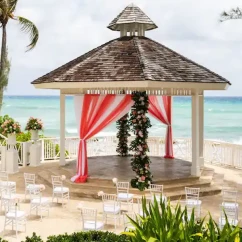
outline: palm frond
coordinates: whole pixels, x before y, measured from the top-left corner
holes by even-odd
[[[36,45],[38,41],[39,37],[39,32],[37,28],[34,23],[27,19],[23,17],[18,16],[16,17],[15,17],[19,22],[21,26],[21,31],[22,31],[29,34],[30,39],[30,43],[27,47],[27,51],[32,50]]]
[[[8,0],[9,4],[9,9],[10,13],[13,13],[15,11],[18,1],[19,0]]]
[[[220,17],[220,21],[223,22],[227,20],[238,19],[242,19],[242,9],[241,9],[238,7],[236,8],[231,9],[229,12],[224,11],[221,15]]]

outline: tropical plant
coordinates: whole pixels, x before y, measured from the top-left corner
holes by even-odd
[[[209,217],[208,222],[205,222],[205,217],[199,221],[196,220],[194,210],[189,215],[187,208],[182,209],[180,205],[178,204],[173,208],[168,201],[167,205],[161,198],[159,205],[154,195],[154,202],[147,207],[147,204],[145,198],[142,199],[143,216],[137,215],[135,220],[129,218],[135,229],[131,231],[122,233],[130,237],[131,241],[134,242],[150,241],[155,242],[157,241],[164,242],[216,242],[220,241],[227,242],[231,241],[239,242],[242,237],[242,232],[239,227],[235,227],[229,224],[227,217],[225,226],[221,230],[210,214]]]
[[[5,90],[6,86],[7,88],[9,77],[10,69],[11,65],[9,60],[8,57],[8,51],[6,51],[5,59],[4,60],[5,64],[4,68],[2,72],[0,72],[0,90]],[[0,100],[3,100],[3,92],[4,91],[0,92]],[[1,107],[0,105],[0,109],[1,111]]]
[[[33,49],[36,45],[38,41],[39,37],[39,33],[37,28],[34,23],[27,19],[23,17],[15,15],[16,5],[17,7],[18,0],[0,0],[0,21],[2,29],[2,42],[1,49],[0,70],[0,77],[6,76],[6,66],[8,65],[7,60],[7,25],[9,21],[10,20],[14,20],[19,22],[21,26],[21,31],[22,31],[29,34],[30,39],[30,43],[27,47],[27,51]],[[5,86],[6,88],[6,79],[4,78],[0,78],[0,109],[2,106],[2,101],[4,89]]]
[[[27,131],[34,130],[43,130],[43,123],[41,119],[30,117],[26,125],[25,130],[29,130]]]
[[[220,21],[222,22],[228,20],[238,19],[242,19],[242,9],[238,7],[236,8],[234,8],[229,11],[225,11],[221,14]]]

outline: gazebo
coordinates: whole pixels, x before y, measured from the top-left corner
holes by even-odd
[[[110,41],[96,48],[41,77],[32,82],[35,87],[41,89],[53,89],[60,90],[60,166],[66,165],[65,158],[65,95],[74,95],[77,106],[80,119],[94,110],[94,104],[101,101],[96,97],[102,94],[106,97],[113,95],[112,99],[106,101],[112,103],[113,109],[117,110],[119,104],[118,113],[110,110],[109,117],[114,121],[119,117],[127,112],[130,107],[130,94],[135,91],[141,91],[153,96],[192,96],[192,157],[191,176],[200,176],[200,169],[204,164],[203,152],[204,136],[204,91],[209,90],[226,90],[230,84],[226,79],[198,64],[177,53],[163,45],[145,36],[146,32],[157,28],[157,25],[137,6],[131,4],[124,9],[108,26],[110,30],[120,32],[120,37]],[[79,159],[85,160],[85,143],[80,136]],[[87,174],[87,163],[83,166],[78,168],[81,175]],[[86,137],[90,138],[96,131],[90,132]],[[84,112],[83,108],[89,106],[89,109]],[[121,99],[114,99],[119,95]],[[100,107],[105,110],[105,106]]]

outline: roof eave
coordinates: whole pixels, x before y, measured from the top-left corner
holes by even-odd
[[[77,89],[75,90],[82,89],[111,90],[123,89],[127,90],[127,89],[135,91],[136,90],[141,90],[141,89],[145,90],[174,89],[186,89],[193,90],[191,89],[204,90],[227,90],[230,84],[225,82],[217,83],[211,83],[205,82],[201,83],[197,82],[174,82],[152,81],[122,81],[108,82],[102,81],[104,82],[60,82],[38,83],[33,83],[34,87],[38,89]]]
[[[158,26],[157,25],[153,23],[154,24],[149,23],[139,22],[133,21],[135,22],[124,23],[127,25],[136,23],[141,24],[147,25],[152,27],[147,28],[145,31],[148,31],[153,30],[158,28]],[[123,25],[123,22],[122,24],[114,23],[115,24],[111,24],[106,27],[109,29],[115,31],[120,31],[120,28],[117,27]]]

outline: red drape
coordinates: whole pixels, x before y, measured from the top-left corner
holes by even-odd
[[[167,129],[165,141],[165,158],[174,158],[173,153],[173,147],[172,128],[171,112],[172,106],[172,100],[171,96],[149,96],[149,113],[157,119],[163,123],[167,125]]]
[[[87,95],[75,96],[74,98],[75,104],[75,108],[77,120],[79,124],[79,134],[80,140],[78,153],[77,166],[77,173],[71,180],[78,183],[86,182],[88,175],[87,149],[86,141],[92,137],[103,129],[112,122],[116,121],[129,111],[133,103],[130,95],[121,95],[109,94],[105,95],[95,94],[85,94]]]

